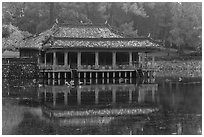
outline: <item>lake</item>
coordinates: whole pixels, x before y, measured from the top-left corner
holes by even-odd
[[[172,135],[177,134],[192,135],[202,134],[202,78],[183,78],[182,81],[174,77],[158,77],[155,79],[84,79],[74,81],[75,85],[73,86],[67,86],[65,80],[46,80],[40,79],[14,80],[2,79],[2,128],[3,134],[18,135],[37,135],[41,134],[62,135],[127,135]]]

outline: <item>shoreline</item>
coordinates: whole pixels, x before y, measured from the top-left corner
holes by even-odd
[[[201,77],[202,79],[202,60],[188,60],[186,61],[175,60],[171,61],[155,61],[156,73],[156,77],[169,77],[167,76],[176,77]]]

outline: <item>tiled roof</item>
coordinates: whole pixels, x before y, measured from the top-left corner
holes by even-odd
[[[35,48],[39,49],[46,48],[73,48],[71,47],[80,48],[115,48],[144,47],[156,47],[160,46],[151,40],[152,39],[146,38],[141,39],[139,38],[126,38],[123,35],[113,31],[111,28],[106,25],[92,25],[88,24],[76,25],[65,24],[67,25],[56,25],[54,26],[50,29],[35,36],[31,37],[27,39],[21,44],[21,48]]]
[[[24,47],[22,48],[36,48],[41,49],[44,43],[46,43],[46,39],[47,40],[49,39],[51,35],[53,35],[56,30],[56,28],[52,27],[54,28],[52,28],[41,33],[28,38],[21,42],[20,47],[20,48]]]
[[[159,47],[159,44],[154,43],[148,40],[140,40],[134,39],[130,40],[124,39],[113,39],[115,40],[109,39],[82,39],[84,40],[78,39],[69,39],[65,40],[59,39],[58,40],[54,40],[52,44],[51,43],[47,43],[45,46],[45,48],[136,48],[153,47]]]
[[[57,37],[62,37],[79,38],[122,38],[122,36],[114,33],[107,27],[103,26],[95,26],[85,25],[81,26],[83,25],[77,26],[70,25],[68,26],[60,26],[59,29],[54,36]]]

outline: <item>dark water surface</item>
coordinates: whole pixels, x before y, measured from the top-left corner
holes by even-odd
[[[177,78],[157,78],[155,79],[120,79],[82,80],[81,79],[82,85],[72,86],[74,87],[66,86],[64,80],[13,80],[3,79],[2,90],[2,128],[3,134],[29,134],[33,135],[38,134],[69,134],[84,135],[88,134],[95,135],[102,135],[106,134],[111,135],[122,135],[137,134],[141,135],[154,134],[165,134],[169,135],[174,134],[202,134],[202,87],[201,78],[186,78],[179,82]],[[74,83],[78,83],[76,79]]]

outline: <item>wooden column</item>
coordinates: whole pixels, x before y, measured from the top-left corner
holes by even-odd
[[[129,66],[132,66],[132,52],[130,50],[129,55]]]
[[[142,66],[142,53],[138,53],[139,59],[139,66]]]
[[[98,72],[96,72],[96,78],[98,78]]]
[[[92,79],[92,72],[90,72],[90,79]]]
[[[48,71],[48,79],[52,78],[51,77],[51,75]]]
[[[57,99],[56,95],[57,97],[56,93],[57,94],[54,87],[52,88],[53,98],[53,106],[56,106],[56,97]]]
[[[64,66],[68,66],[68,53],[66,51],[64,54]]]
[[[97,52],[95,52],[95,68],[97,68],[99,64],[99,53]]]
[[[60,72],[58,72],[58,79],[60,79]]]
[[[54,50],[53,55],[53,66],[56,66],[56,52]]]
[[[65,71],[64,76],[65,80],[67,77],[67,73]]]
[[[53,72],[53,79],[55,79],[55,72]]]
[[[116,68],[116,52],[112,52],[112,67],[115,68]]]
[[[80,50],[77,54],[77,66],[79,70],[81,66],[81,53]]]
[[[143,53],[142,56],[142,66],[145,67],[146,67],[145,60],[145,53]]]

